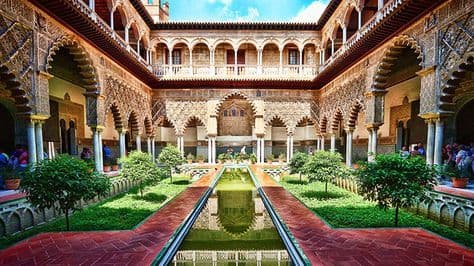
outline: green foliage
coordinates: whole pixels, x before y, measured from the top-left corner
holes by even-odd
[[[291,159],[289,163],[290,171],[290,173],[301,173],[306,162],[308,161],[309,157],[306,153],[298,152],[296,152]]]
[[[349,174],[349,170],[342,162],[342,157],[339,153],[327,151],[317,151],[314,155],[310,156],[306,162],[303,167],[303,173],[307,175],[310,181],[320,181],[326,183],[326,193],[327,191],[327,183],[337,177],[344,176]]]
[[[164,177],[164,173],[156,165],[149,154],[139,151],[132,151],[128,156],[120,159],[120,163],[122,164],[122,176],[132,181],[138,182],[138,190],[143,197],[143,191],[145,187],[150,185],[155,184]]]
[[[300,200],[310,209],[332,226],[336,228],[362,228],[393,227],[393,219],[395,210],[392,208],[385,210],[379,208],[375,202],[367,201],[361,196],[338,187],[332,184],[329,184],[331,192],[329,195],[324,195],[324,183],[316,182],[305,184],[299,184],[289,181],[297,181],[297,176],[292,179],[281,183],[281,184],[296,197]],[[413,214],[402,209],[400,212],[400,226],[422,228],[429,230],[449,239],[456,241],[469,247],[474,249],[474,237],[470,234],[441,224],[435,221]]]
[[[286,154],[284,153],[280,153],[278,157],[279,160],[284,161],[286,158]]]
[[[123,193],[101,202],[87,207],[72,214],[70,218],[71,228],[76,231],[118,230],[130,230],[159,209],[167,202],[173,198],[186,188],[188,184],[183,181],[178,184],[169,184],[169,182],[161,182],[153,186],[147,187],[146,192],[143,197],[137,196],[137,188],[133,188],[127,193]],[[0,249],[3,249],[12,244],[42,232],[59,232],[65,230],[64,222],[64,218],[59,218],[45,224],[36,226],[34,228],[12,235],[0,238]]]
[[[267,161],[274,161],[275,160],[275,156],[271,153],[266,156]]]
[[[256,154],[252,153],[249,155],[249,159],[252,164],[255,164],[257,160],[257,158]]]
[[[441,173],[442,175],[447,177],[462,178],[468,178],[470,179],[474,177],[473,168],[472,170],[471,164],[462,164],[458,165],[446,165],[444,169],[441,169]]]
[[[385,209],[391,207],[395,207],[395,226],[398,226],[398,209],[401,207],[410,207],[418,201],[423,199],[427,190],[431,190],[435,184],[435,177],[436,173],[433,167],[427,165],[424,159],[419,156],[403,158],[397,154],[381,154],[376,157],[374,162],[368,163],[364,162],[357,170],[357,174],[361,191],[365,198],[377,202],[379,207]]]
[[[172,170],[174,169],[185,162],[184,158],[182,157],[178,148],[172,145],[167,145],[161,152],[158,158],[158,161],[166,166],[168,170],[171,181],[172,183]]]
[[[202,154],[198,154],[200,155],[197,155],[196,160],[199,161],[204,161],[204,156]]]
[[[232,158],[231,154],[227,153],[222,153],[218,155],[218,160],[224,161],[229,160],[233,159]]]
[[[23,172],[23,179],[21,183],[22,190],[26,193],[29,201],[32,205],[42,210],[53,207],[65,213],[66,220],[66,226],[69,231],[69,211],[78,209],[79,207],[76,203],[81,199],[86,201],[98,196],[105,196],[110,188],[110,183],[108,179],[93,170],[86,162],[70,156],[60,155],[51,160],[44,160],[31,166]]]

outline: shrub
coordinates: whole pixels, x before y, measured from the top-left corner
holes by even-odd
[[[178,148],[172,145],[167,145],[161,152],[158,158],[158,161],[166,166],[168,170],[170,178],[170,182],[172,183],[172,170],[174,169],[185,162],[184,158],[182,157],[180,152]]]
[[[300,152],[296,152],[291,159],[289,163],[290,171],[290,173],[298,173],[300,181],[301,181],[301,174],[303,170],[303,168],[308,159],[309,156],[305,153]]]
[[[409,207],[419,200],[421,200],[425,197],[426,191],[432,189],[435,183],[436,172],[433,167],[429,166],[422,157],[418,156],[407,158],[403,158],[397,154],[386,154],[376,156],[375,161],[368,163],[364,161],[357,171],[361,191],[366,199],[372,200],[377,202],[379,207],[385,209],[391,207],[395,207],[395,226],[398,226],[398,215],[400,207]]]
[[[204,161],[204,156],[201,154],[200,154],[196,156],[196,160],[199,161]]]
[[[138,182],[138,190],[143,198],[143,191],[146,186],[151,185],[156,183],[163,178],[163,173],[156,165],[149,154],[139,151],[132,151],[128,156],[120,159],[120,163],[122,164],[122,176],[132,181]]]
[[[253,153],[249,155],[249,159],[252,164],[255,164],[257,162],[257,158],[256,154]]]
[[[274,155],[271,153],[266,156],[267,161],[274,161],[275,159]]]
[[[42,210],[53,207],[65,213],[67,231],[70,229],[69,220],[69,212],[81,208],[76,203],[81,200],[90,200],[97,196],[105,196],[110,188],[110,181],[102,175],[94,171],[86,162],[70,156],[60,155],[51,160],[44,160],[33,165],[24,171],[21,185],[23,192],[25,192],[30,203],[37,208]]]
[[[193,161],[195,158],[193,154],[191,153],[189,153],[186,157],[187,160],[189,161]]]
[[[325,191],[327,194],[327,183],[334,178],[348,174],[349,172],[348,168],[342,164],[342,157],[339,153],[327,151],[318,151],[307,160],[303,167],[303,173],[308,176],[309,181],[313,181],[317,180],[325,183]]]
[[[280,153],[278,157],[279,160],[281,161],[285,161],[286,157],[286,154],[282,153]]]

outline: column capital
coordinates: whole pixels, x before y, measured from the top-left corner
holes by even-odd
[[[105,127],[100,125],[92,125],[94,126],[90,126],[91,130],[93,131],[100,132],[104,131]]]
[[[350,133],[354,132],[355,128],[353,127],[347,127],[343,129],[347,132],[352,132]]]
[[[378,130],[379,128],[382,124],[380,123],[369,123],[371,124],[367,124],[365,125],[367,130]]]
[[[429,66],[422,69],[416,72],[417,75],[421,77],[424,77],[432,73],[434,73],[437,67],[437,65],[431,65],[433,66]]]
[[[256,137],[259,138],[264,138],[265,136],[265,134],[256,134]]]

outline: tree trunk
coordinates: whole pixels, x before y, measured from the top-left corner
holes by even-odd
[[[300,184],[302,181],[302,177],[301,172],[299,172],[299,176]]]
[[[66,228],[68,232],[70,229],[69,215],[69,211],[67,208],[65,211],[64,209],[66,222]]]
[[[398,227],[399,217],[399,204],[397,203],[395,207],[395,227]]]
[[[170,173],[170,183],[173,184],[172,175],[172,170],[171,167],[169,171]]]
[[[327,186],[328,188],[328,183],[326,180],[325,185],[325,191],[326,195],[328,191]]]

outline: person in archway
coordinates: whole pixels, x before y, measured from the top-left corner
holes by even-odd
[[[400,152],[400,156],[403,158],[407,158],[409,157],[410,153],[407,146],[403,146]]]
[[[423,142],[422,144],[421,142],[417,144],[419,155],[424,156],[426,155],[425,150],[423,146]]]
[[[3,169],[7,167],[9,163],[9,157],[5,152],[5,151],[1,146],[0,149],[0,189],[4,189],[4,179],[2,174],[3,170]]]
[[[110,162],[112,154],[111,149],[105,144],[104,143],[103,150],[103,156],[104,162]]]

